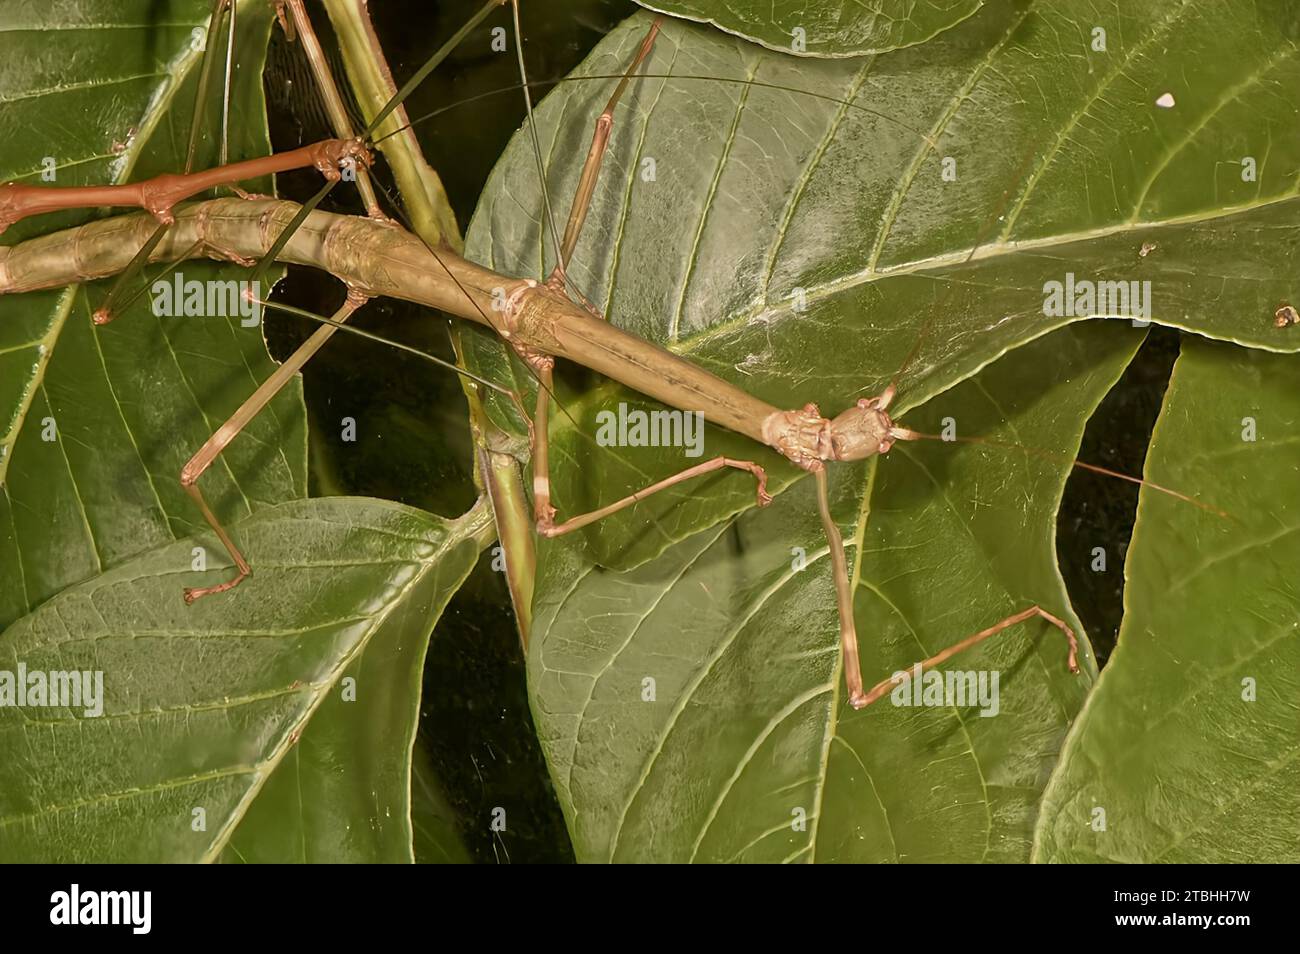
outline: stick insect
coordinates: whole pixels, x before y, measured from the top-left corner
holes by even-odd
[[[532,415],[533,520],[543,538],[566,535],[689,480],[728,469],[746,472],[755,480],[757,505],[769,504],[766,469],[753,460],[720,455],[586,513],[559,519],[551,493],[549,433],[556,357],[576,362],[674,408],[706,414],[710,421],[771,448],[814,478],[835,585],[845,683],[850,704],[863,709],[898,684],[892,676],[868,688],[862,676],[844,544],[829,503],[827,465],[886,455],[896,442],[930,438],[891,417],[902,371],[877,395],[860,398],[832,418],[814,403],[786,410],[769,404],[693,363],[606,322],[568,274],[616,123],[620,101],[634,79],[652,69],[658,23],[651,27],[600,115],[561,236],[548,207],[544,217],[556,248],[556,266],[544,281],[503,276],[432,244],[383,218],[365,172],[373,132],[466,33],[503,2],[491,0],[358,134],[341,111],[331,106],[338,138],[267,158],[125,186],[59,190],[35,186],[0,186],[0,224],[56,209],[108,203],[139,206],[154,216],[111,219],[11,247],[0,258],[0,290],[19,292],[119,274],[130,276],[146,263],[206,255],[245,264],[261,276],[275,259],[318,267],[344,279],[349,298],[242,406],[188,462],[180,481],[233,560],[236,574],[214,585],[188,588],[183,595],[190,602],[230,590],[252,574],[257,555],[244,555],[202,495],[199,478],[241,431],[368,298],[382,294],[406,298],[490,327],[515,351],[539,382]],[[319,195],[303,206],[256,197],[215,199],[176,209],[177,202],[217,186],[234,186],[248,177],[307,166],[317,168],[327,180]],[[999,633],[1037,617],[1059,630],[1068,643],[1067,666],[1077,672],[1077,638],[1063,618],[1032,604],[916,664],[920,673]],[[325,193],[345,178],[356,178],[370,219],[353,218],[314,210]],[[313,51],[320,49],[302,3],[290,0],[281,5],[282,17]],[[319,56],[310,55],[325,101],[338,104],[337,88]],[[213,34],[230,5],[218,0],[212,13]],[[107,307],[96,314],[99,324],[112,319]],[[517,46],[520,38],[517,3],[513,5]],[[477,377],[478,386],[500,390],[500,386]],[[527,76],[520,83],[528,98]]]

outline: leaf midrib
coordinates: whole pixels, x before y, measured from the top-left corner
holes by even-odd
[[[992,242],[971,250],[954,251],[881,268],[867,267],[859,271],[805,287],[805,300],[809,303],[892,277],[946,269],[1023,253],[1031,253],[1149,229],[1169,228],[1215,222],[1221,219],[1295,201],[1300,195],[1300,178],[1290,192],[1268,199],[1157,220],[1122,222],[1081,231],[1055,234],[1032,239]],[[662,346],[679,355],[689,355],[712,341],[751,324],[765,326],[793,314],[794,301],[764,303],[742,313],[714,324],[698,334]],[[1152,323],[1168,324],[1153,318]]]

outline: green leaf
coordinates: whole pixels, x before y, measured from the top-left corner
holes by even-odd
[[[1272,324],[1279,302],[1300,298],[1297,179],[1300,135],[1286,91],[1300,82],[1296,11],[1273,1],[1232,8],[1171,1],[1105,12],[1082,2],[992,5],[924,45],[860,60],[796,61],[693,25],[670,21],[616,113],[610,150],[569,275],[609,319],[783,408],[815,401],[830,415],[903,373],[897,409],[908,426],[936,432],[945,408],[963,434],[1001,434],[1006,441],[1073,454],[1086,416],[1122,368],[1133,343],[1115,321],[1034,341],[1080,318],[1122,311],[1117,306],[1050,315],[1047,282],[1149,282],[1152,320],[1275,351],[1300,350],[1300,336]],[[683,485],[545,548],[531,667],[539,728],[581,858],[1026,859],[1040,791],[1085,687],[1060,675],[1062,648],[1039,623],[982,650],[1004,663],[1004,717],[972,720],[886,708],[847,714],[836,700],[834,603],[824,560],[788,582],[791,546],[824,552],[807,481],[741,437],[708,429],[702,455],[753,459],[768,467],[779,499],[770,511],[754,511],[752,480],[732,472]],[[867,556],[857,613],[870,681],[1036,602],[1069,618],[1049,543],[1063,467],[988,449],[898,446],[889,460],[838,475],[839,512]],[[554,499],[563,517],[606,503],[690,464],[677,449],[596,447],[597,413],[653,405],[614,385],[568,381],[550,429]],[[467,236],[468,255],[504,273],[544,277],[555,261],[531,144],[520,134],[493,173]],[[562,224],[590,136],[613,80],[562,83],[535,117],[552,208]],[[610,34],[574,76],[621,73],[651,22],[640,14]],[[470,364],[529,393],[530,377],[484,332]],[[790,830],[791,810],[803,806],[820,827],[803,834]],[[1023,652],[1026,631],[1043,637],[1030,663],[995,654]],[[657,703],[640,703],[641,679],[656,674]]]
[[[737,4],[723,0],[636,0],[644,7],[692,20],[703,21],[779,52],[828,57],[842,57],[889,51],[921,43],[972,15],[982,5],[982,0],[876,0],[848,3],[838,0],[781,0],[768,4]]]
[[[336,681],[337,688],[324,698],[303,735],[270,778],[231,839],[225,857],[242,862],[407,863],[414,861],[413,840],[416,834],[412,800],[418,800],[425,820],[419,839],[426,846],[432,836],[430,828],[442,820],[437,844],[450,860],[460,848],[447,810],[431,815],[436,782],[425,766],[413,766],[413,746],[418,724],[422,674],[431,632],[445,607],[476,562],[478,548],[463,539],[465,531],[438,518],[419,514],[419,520],[433,525],[436,535],[448,534],[454,549],[441,548],[425,596],[401,601]],[[472,530],[484,528],[490,518],[483,507],[458,521]]]
[[[0,299],[0,626],[6,625],[69,585],[91,578],[135,555],[207,527],[178,481],[182,465],[273,369],[258,326],[246,327],[235,317],[158,317],[148,290],[106,327],[94,328],[89,315],[107,293],[108,282]],[[183,168],[201,54],[192,47],[195,29],[206,26],[210,0],[110,3],[85,0],[74,4],[31,4],[9,12],[1,38],[0,127],[33,131],[0,143],[0,178],[39,183],[43,156],[54,158],[58,186],[135,180]],[[296,380],[243,433],[203,477],[203,489],[221,519],[232,522],[257,507],[306,496],[305,414]],[[232,90],[231,159],[241,159],[269,152],[260,72],[272,16],[264,2],[240,3],[238,46],[241,62]],[[151,266],[147,280],[230,281],[248,277],[242,269],[187,261],[175,269]],[[89,212],[25,219],[3,234],[7,244],[86,220]],[[216,164],[222,82],[213,82],[205,113],[213,118],[194,168]]]
[[[857,713],[843,699],[834,593],[810,478],[782,493],[773,505],[674,540],[661,557],[625,572],[602,571],[583,547],[555,540],[543,547],[536,620],[529,661],[536,722],[580,860],[705,861],[1025,861],[1039,793],[1094,671],[1085,640],[1082,676],[1068,674],[1063,634],[1038,620],[1015,628],[954,659],[949,667],[999,671],[999,713],[986,719],[974,707],[903,708],[884,701]],[[937,429],[943,417],[955,415],[961,432],[1048,449],[1057,457],[939,442],[897,446],[886,459],[833,469],[834,506],[854,564],[856,619],[868,686],[1035,602],[1073,621],[1053,554],[1054,512],[1085,420],[1133,355],[1141,334],[1097,323],[1069,329],[1026,347],[931,403],[915,423]]]
[[[1183,346],[1147,458],[1147,478],[1163,485],[1196,491],[1203,500],[1230,513],[1226,519],[1144,488],[1126,566],[1125,611],[1118,646],[1071,734],[1045,796],[1034,849],[1037,860],[1053,862],[1294,863],[1300,860],[1300,739],[1296,703],[1300,696],[1300,583],[1300,510],[1294,490],[1300,471],[1300,395],[1296,388],[1298,360],[1188,339]],[[1245,439],[1248,417],[1258,429],[1254,441]]]
[[[82,710],[0,707],[0,745],[8,760],[0,788],[0,858],[45,861],[200,861],[217,856],[242,820],[235,847],[246,860],[411,860],[410,759],[419,689],[418,673],[429,631],[446,601],[472,567],[491,518],[483,506],[452,523],[396,504],[351,498],[293,502],[261,511],[237,527],[237,541],[257,556],[255,576],[223,597],[186,606],[179,594],[190,573],[190,541],[164,546],[60,594],[0,635],[0,670],[102,670],[103,715],[86,719]],[[340,701],[340,679],[357,677],[357,703]],[[205,830],[194,830],[196,808],[206,812]],[[272,801],[248,810],[259,791]]]

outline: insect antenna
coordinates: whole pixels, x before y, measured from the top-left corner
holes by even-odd
[[[402,342],[295,306],[254,297],[252,300],[263,307],[310,320],[319,324],[332,326],[337,329],[413,355],[444,368],[508,397],[523,414],[526,422],[528,416],[516,392],[433,354]]]
[[[526,121],[543,199],[544,231],[549,232],[558,262],[562,267],[564,263],[563,247],[557,231],[545,173],[545,168],[535,121],[532,99],[527,76],[523,50],[523,43],[518,0],[510,0],[518,66],[521,80],[520,86],[525,104]]]
[[[641,78],[721,83],[780,91],[808,97],[872,116],[915,135],[919,141],[933,148],[937,145],[933,137],[908,123],[888,114],[854,102],[815,91],[787,85],[751,79],[702,74],[639,72]],[[494,96],[518,91],[523,84],[511,84],[457,100],[426,113],[376,140],[380,142],[407,129],[455,109]],[[577,83],[600,80],[620,80],[626,78],[626,73],[567,75],[560,77],[528,81],[527,87],[550,87],[568,83]]]
[[[983,437],[946,437],[916,431],[897,426],[893,432],[896,438],[902,440],[936,440],[992,446],[1019,451],[1056,462],[1069,462],[1072,467],[1143,486],[1191,504],[1222,518],[1231,518],[1227,512],[1188,495],[1148,480],[1098,465],[1088,463],[1067,455]],[[1014,190],[1035,156],[1035,150],[1030,149],[1026,153],[992,213],[986,217],[968,255],[961,261],[962,266],[971,261],[1006,210]],[[891,397],[897,390],[901,378],[920,353],[937,317],[943,312],[943,305],[952,297],[953,289],[951,285],[939,306],[932,310],[914,344],[884,393]]]
[[[902,440],[930,440],[983,445],[1018,451],[1054,462],[1066,462],[1079,469],[1122,480],[1165,494],[1190,504],[1224,519],[1234,519],[1228,512],[1183,493],[1152,481],[1098,465],[1085,462],[1068,455],[989,438],[969,436],[955,436],[949,437],[921,432],[905,428],[894,428],[895,436]]]
[[[226,165],[229,160],[228,151],[230,106],[233,71],[233,63],[237,24],[236,17],[238,4],[231,2],[229,6],[229,20],[222,102],[221,135],[219,150],[219,165]]]

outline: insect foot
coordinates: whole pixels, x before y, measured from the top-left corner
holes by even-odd
[[[207,587],[185,587],[182,594],[185,603],[190,606],[199,599],[208,596],[229,591],[246,579],[251,576],[251,570],[246,572],[241,570],[233,579]]]
[[[549,478],[545,475],[536,475],[534,479],[534,518],[537,530],[540,535],[548,538],[556,535],[555,518],[558,512],[554,506],[549,503]]]
[[[765,469],[759,465],[747,462],[733,461],[728,461],[729,466],[747,469],[752,473],[756,480],[756,498],[758,507],[765,507],[772,503],[773,498],[766,488],[767,477]]]

